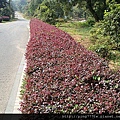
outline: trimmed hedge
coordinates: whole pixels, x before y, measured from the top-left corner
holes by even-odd
[[[120,113],[120,70],[115,73],[111,71],[108,67],[107,61],[101,58],[96,54],[90,51],[86,50],[83,46],[78,43],[76,43],[74,39],[68,34],[63,31],[58,29],[55,27],[41,21],[37,19],[32,19],[30,22],[30,40],[28,43],[26,51],[27,68],[26,69],[26,79],[27,83],[25,92],[22,99],[21,106],[20,110],[24,113],[71,113],[100,113],[98,114],[107,113]]]

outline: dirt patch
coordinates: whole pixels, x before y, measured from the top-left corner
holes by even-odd
[[[80,42],[82,40],[82,36],[80,35],[70,35],[76,40],[74,41]]]
[[[86,38],[86,39],[80,41],[81,46],[82,44],[87,50],[91,45],[92,44],[90,40]]]
[[[119,70],[120,70],[120,66],[117,65],[117,63],[115,63],[112,61],[110,61],[109,64],[109,68],[116,71]]]
[[[92,43],[91,42],[88,38],[84,38],[84,40],[81,35],[71,35],[75,40],[76,41],[80,43],[82,45],[87,49],[89,48]]]

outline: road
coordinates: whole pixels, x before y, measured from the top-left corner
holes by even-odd
[[[16,12],[16,17],[17,15],[18,19],[17,21],[2,23],[0,23],[0,113],[5,113],[6,108],[8,104],[9,98],[14,85],[17,72],[22,59],[25,52],[25,51],[29,36],[29,30],[28,28],[29,24],[29,20],[24,19],[21,14],[20,14]]]

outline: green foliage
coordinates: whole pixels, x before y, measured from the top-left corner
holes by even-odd
[[[14,12],[13,7],[11,3],[11,0],[1,0],[0,3],[0,16],[9,16],[9,18],[14,18]]]
[[[35,15],[33,16],[35,16],[43,21],[47,22],[48,21],[52,18],[50,17],[48,16],[51,16],[53,13],[54,12],[49,10],[51,9],[47,8],[49,7],[44,4],[40,4],[36,11]]]
[[[96,52],[96,54],[97,52],[99,56],[104,57],[108,57],[109,55],[109,51],[111,47],[112,44],[110,40],[109,41],[109,36],[106,36],[106,37],[102,35],[103,31],[103,21],[96,23],[92,29],[91,28],[90,35],[90,40],[91,40],[93,44],[94,45],[90,46],[90,49]]]
[[[93,76],[93,80],[98,81],[102,80],[101,79],[101,77],[99,76]]]
[[[91,17],[89,17],[86,22],[88,22],[86,23],[90,26],[93,26],[95,23],[95,19]]]
[[[34,11],[35,11],[37,7],[34,0],[33,0],[30,2],[30,6],[28,7],[30,7],[29,12],[30,10],[30,15],[33,16],[34,15]]]
[[[102,57],[106,57],[110,59],[111,58],[110,56],[112,55],[111,50],[118,49],[119,49],[120,41],[120,20],[119,22],[120,18],[120,5],[115,3],[110,3],[110,9],[109,11],[105,11],[104,20],[99,22],[100,23],[96,23],[93,28],[90,32],[91,36],[91,40],[93,44],[94,45],[89,48],[95,51]]]
[[[55,24],[56,23],[56,19],[57,19],[62,16],[63,16],[63,12],[61,7],[60,7],[59,3],[57,3],[53,0],[54,1],[48,0],[47,1],[45,0],[40,4],[39,5],[34,13],[34,16],[39,19],[40,19],[45,22],[47,22],[51,24]]]
[[[75,29],[87,28],[91,28],[93,20],[85,20],[81,21],[72,21],[66,24],[68,25],[65,27],[77,28]],[[91,25],[90,23],[91,21]]]
[[[102,19],[103,19],[104,9],[105,11],[106,6],[107,6],[105,1],[107,0],[91,0],[93,1],[87,0],[31,0],[28,4],[25,9],[26,9],[26,11],[27,15],[32,16],[39,16],[36,18],[41,18],[41,17],[42,16],[42,18],[42,19],[48,19],[47,18],[49,15],[50,19],[51,20],[47,20],[50,21],[55,18],[65,18],[63,19],[67,20],[71,18],[85,18],[85,19],[89,17],[87,16],[91,16],[94,17],[95,20],[98,21]],[[40,6],[43,7],[43,6],[47,6],[47,10],[45,14],[43,13],[43,11],[41,16],[41,10]],[[48,14],[46,15],[48,16],[44,16],[44,18],[43,18],[43,14],[44,15]],[[46,20],[44,21],[46,22]],[[91,24],[93,24],[92,22]]]
[[[103,20],[104,11],[108,6],[109,0],[29,0],[28,4],[26,1],[28,0],[18,0],[16,1],[17,5],[15,8],[15,9],[19,9],[22,13],[25,10],[26,15],[31,16],[37,16],[37,18],[41,18],[42,17],[42,19],[48,19],[47,18],[49,15],[50,19],[50,20],[47,21],[53,21],[54,18],[65,18],[63,19],[67,20],[71,18],[84,18],[86,19],[91,16],[92,17],[96,20],[95,21]],[[44,15],[40,15],[41,13],[41,11],[39,11],[43,8],[40,8],[40,5],[44,6],[43,5],[47,6],[47,10],[45,14],[42,11],[42,14]],[[46,15],[48,16],[44,16],[44,17],[42,16],[48,14]],[[93,24],[92,22],[89,24]],[[44,21],[46,22],[46,20]]]
[[[0,8],[2,8],[6,7],[7,3],[6,5],[7,1],[8,0],[0,0]]]
[[[116,4],[113,0],[109,5],[110,9],[110,11],[105,11],[104,19],[103,28],[104,26],[103,35],[106,36],[110,36],[110,39],[118,50],[119,46],[120,48],[120,4]]]
[[[25,75],[24,74],[22,81],[21,90],[20,91],[20,95],[23,95],[25,91],[25,87],[27,83],[26,78],[27,80],[27,76]]]
[[[2,11],[2,15],[5,16],[10,16],[11,12],[9,8],[7,7],[5,7]]]
[[[84,16],[84,10],[81,8],[79,8],[79,4],[78,4],[74,6],[73,6],[72,10],[73,8],[72,16],[75,17],[79,17],[83,18]]]
[[[102,34],[102,26],[103,22],[102,21],[100,22],[96,22],[94,26],[93,27],[90,32],[91,34],[91,40],[93,43],[94,45],[95,43],[95,42],[101,38]]]

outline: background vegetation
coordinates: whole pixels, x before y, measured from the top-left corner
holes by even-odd
[[[0,0],[0,17],[5,16],[9,17],[9,19],[13,19],[14,17],[14,12],[12,4],[12,1],[10,0]]]
[[[119,28],[120,24],[120,1],[118,0],[66,0],[18,0],[14,0],[12,3],[14,10],[17,10],[24,13],[25,16],[29,18],[37,18],[45,22],[52,24],[69,33],[74,38],[88,49],[95,51],[98,55],[108,60],[111,68],[119,69],[120,61],[119,51],[120,49],[120,32]],[[80,23],[82,22],[79,21],[84,20],[85,22]]]

